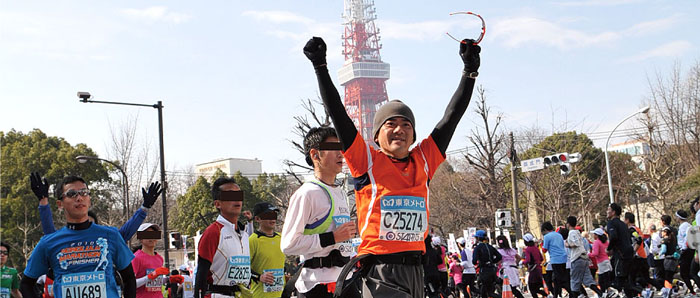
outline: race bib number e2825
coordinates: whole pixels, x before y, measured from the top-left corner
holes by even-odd
[[[379,240],[396,241],[404,241],[408,242],[417,241],[423,241],[424,234],[427,229],[428,222],[425,200],[424,198],[412,196],[386,196],[381,199],[381,216],[379,236]]]
[[[264,287],[264,292],[278,292],[283,290],[284,284],[284,273],[283,269],[267,269],[262,271],[264,272],[262,273],[271,272],[272,272],[274,278],[274,282],[272,285],[265,283],[263,283]]]
[[[234,256],[229,258],[228,269],[226,275],[230,285],[242,284],[246,285],[249,283],[251,275],[250,260],[250,256]]]
[[[61,288],[62,297],[67,298],[100,298],[107,297],[107,292],[106,288],[105,275],[104,271],[97,271],[93,272],[84,272],[64,275],[61,278],[62,283]]]

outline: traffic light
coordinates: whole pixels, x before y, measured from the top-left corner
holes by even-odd
[[[560,164],[560,174],[563,176],[567,175],[570,173],[571,169],[571,164],[568,162],[563,162],[561,163]]]
[[[561,163],[568,162],[569,160],[569,154],[565,152],[564,153],[560,153],[544,157],[544,163],[546,167],[549,166],[557,165]]]
[[[511,213],[509,209],[498,209],[495,214],[495,218],[496,226],[499,227],[508,227],[512,226]]]
[[[178,232],[171,232],[169,235],[170,247],[173,247],[177,249],[181,249],[182,247],[182,241],[181,234]]]

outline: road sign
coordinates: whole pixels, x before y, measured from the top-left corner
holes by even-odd
[[[540,158],[535,158],[521,161],[521,172],[526,172],[544,169],[545,168],[544,159],[543,157],[538,157]]]

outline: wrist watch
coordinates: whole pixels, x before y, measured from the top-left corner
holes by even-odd
[[[465,72],[469,78],[475,79],[479,74],[477,71],[471,72],[467,72],[465,69]]]

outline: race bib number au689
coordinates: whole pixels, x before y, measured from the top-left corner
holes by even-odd
[[[411,196],[386,196],[381,199],[381,216],[379,236],[379,240],[396,241],[404,241],[408,242],[415,241],[423,241],[423,237],[427,227],[427,215],[426,206],[424,198]]]
[[[266,284],[268,283],[263,283],[264,287],[264,292],[278,292],[283,290],[284,284],[284,273],[283,269],[267,269],[262,271],[264,272],[262,273],[271,272],[272,272],[274,278],[274,282],[272,285]]]
[[[102,298],[107,296],[105,277],[104,271],[98,271],[94,272],[85,272],[65,275],[61,277],[62,279],[61,289],[62,297],[67,298]]]
[[[247,285],[249,283],[251,275],[250,260],[250,256],[234,256],[229,258],[229,261],[227,273],[227,277],[230,285],[243,284]]]

